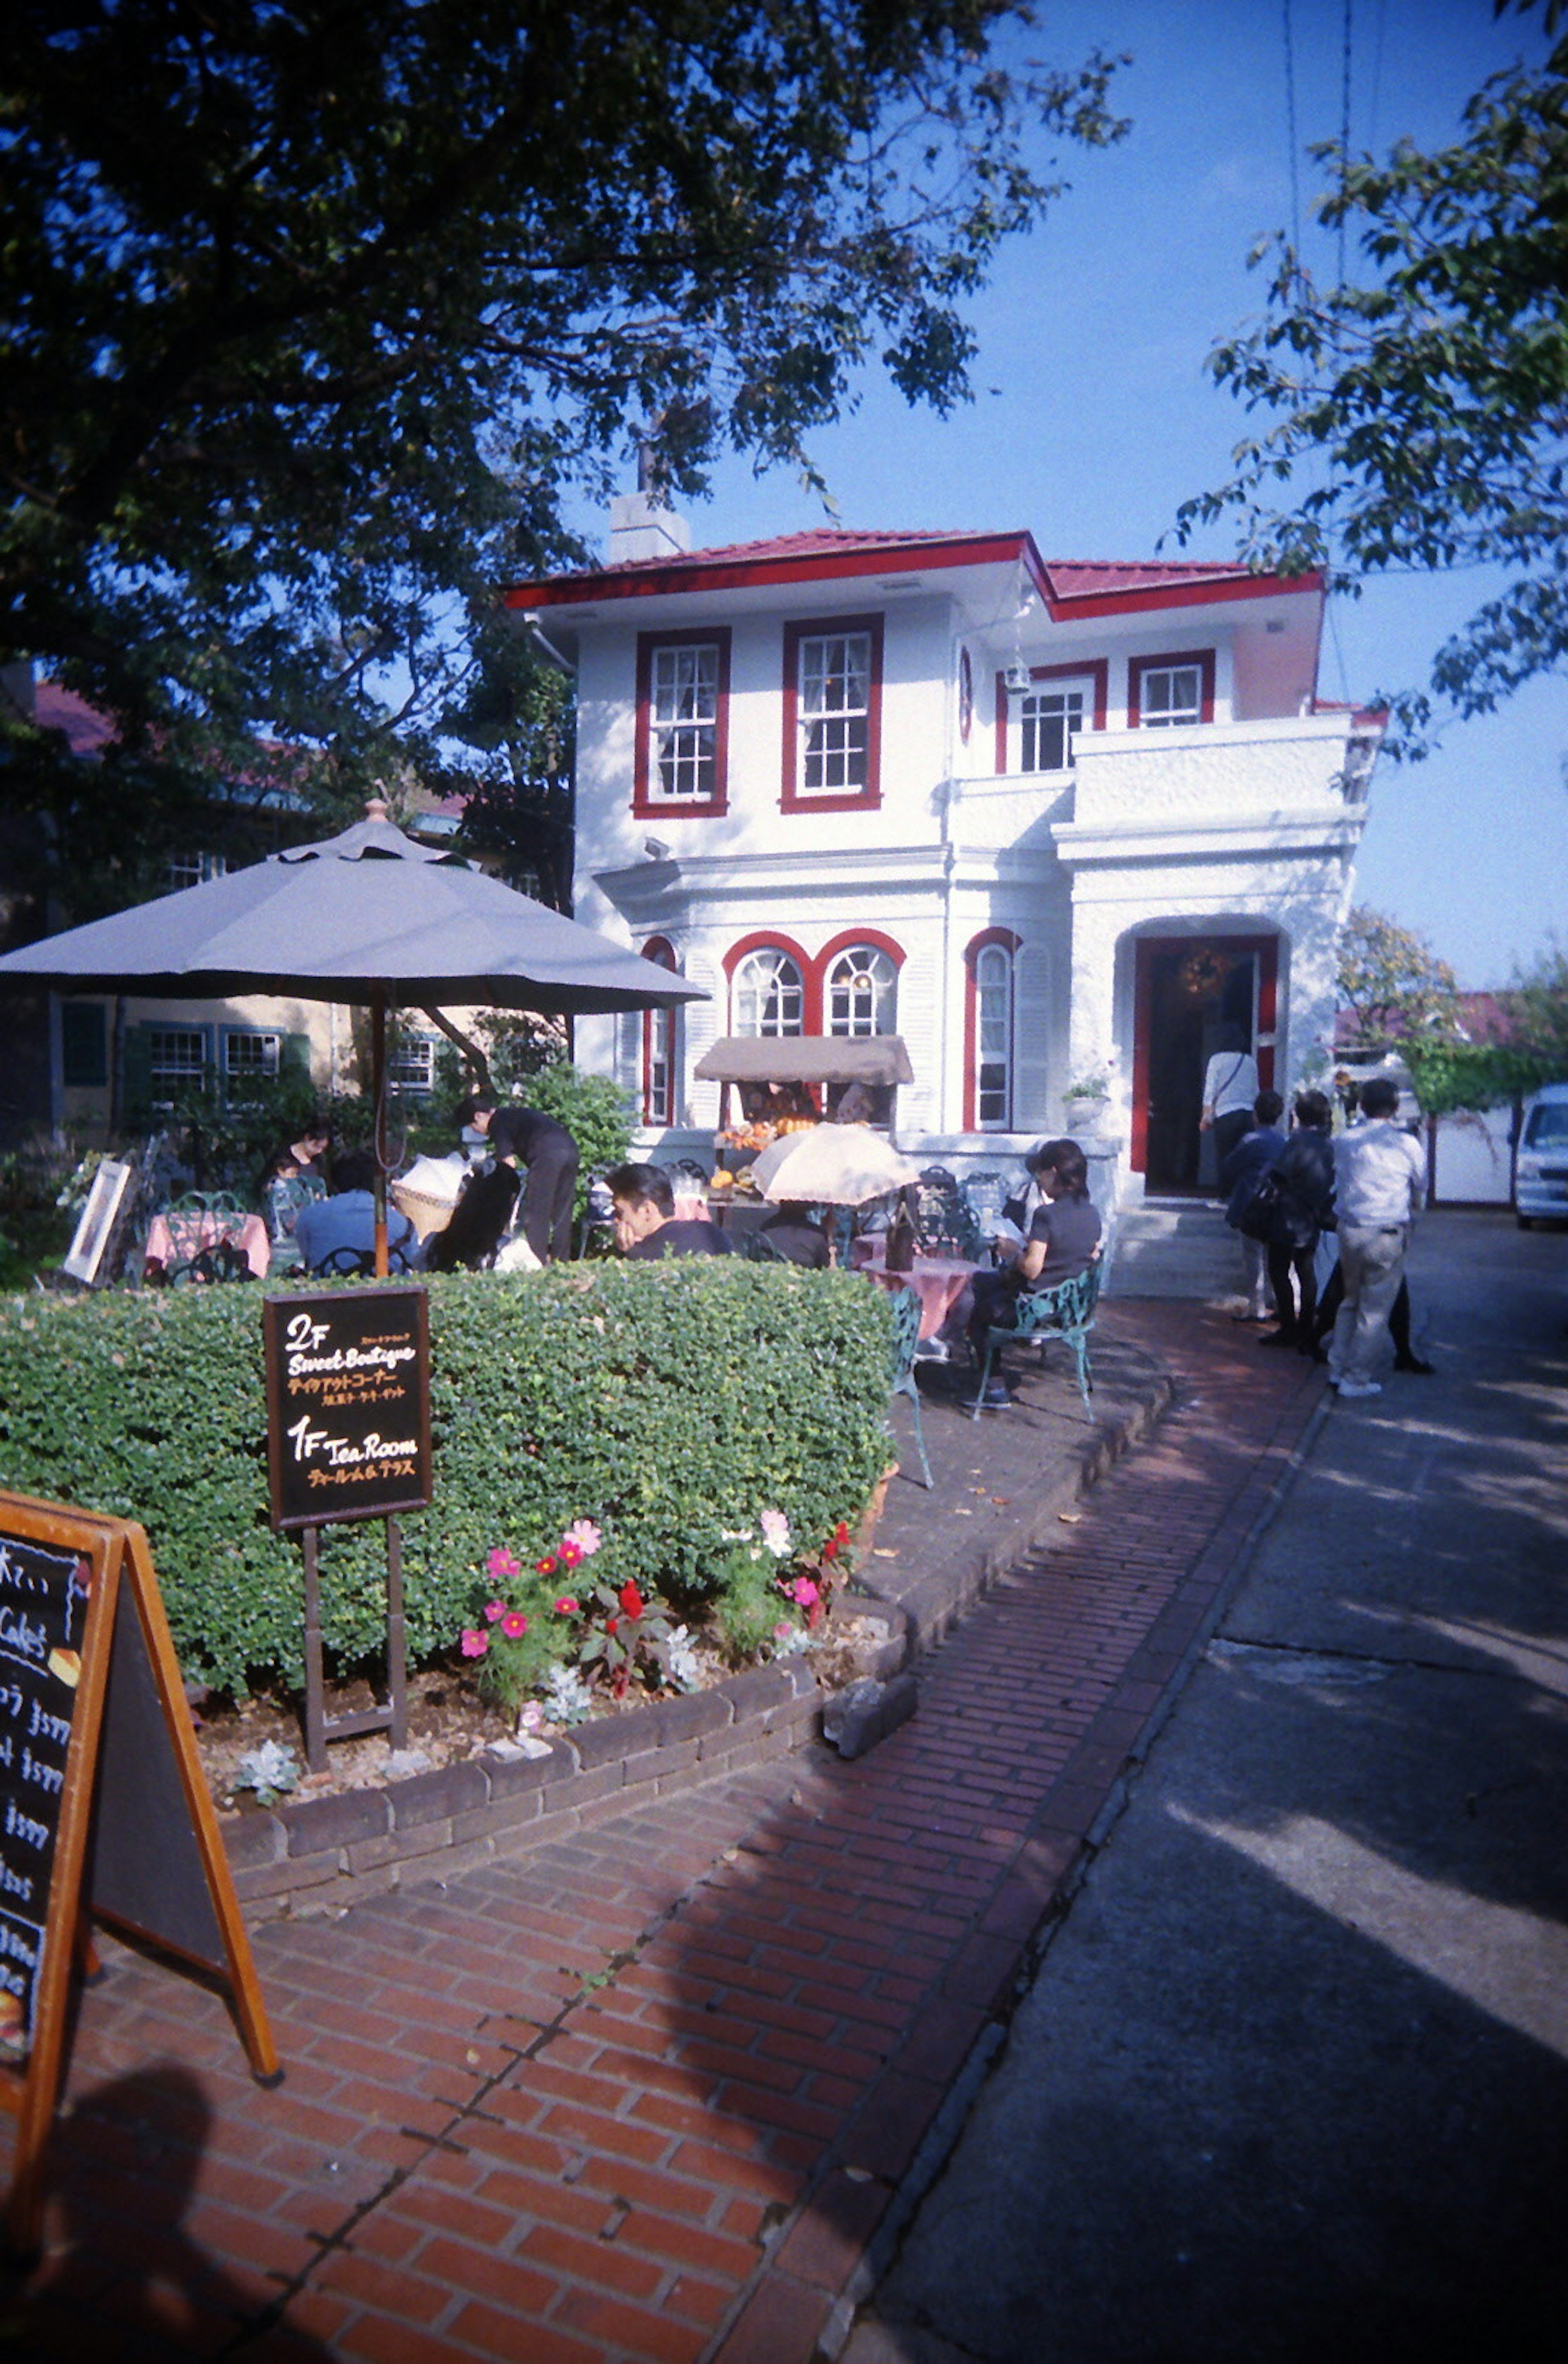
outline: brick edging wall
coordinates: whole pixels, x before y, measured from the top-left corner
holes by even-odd
[[[826,1696],[806,1660],[794,1656],[731,1678],[716,1688],[582,1724],[536,1757],[491,1751],[427,1774],[224,1818],[220,1827],[239,1900],[250,1920],[334,1912],[370,1896],[429,1877],[451,1878],[492,1859],[553,1841],[654,1798],[804,1746],[817,1734]],[[884,1677],[899,1669],[909,1652],[908,1622],[897,1606],[855,1601],[856,1611],[882,1622],[887,1637],[868,1657],[865,1671]]]

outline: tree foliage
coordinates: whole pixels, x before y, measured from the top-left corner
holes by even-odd
[[[1457,1010],[1457,981],[1451,967],[1434,954],[1424,938],[1368,906],[1357,906],[1350,911],[1340,937],[1337,980],[1340,1006],[1354,1015],[1356,1051],[1372,1056],[1396,1046],[1403,1055],[1413,1040],[1452,1036]]]
[[[1429,687],[1395,694],[1391,751],[1419,757],[1442,716],[1486,713],[1534,675],[1562,669],[1568,655],[1568,526],[1563,507],[1568,422],[1568,40],[1559,40],[1545,63],[1496,75],[1465,106],[1461,139],[1430,154],[1402,141],[1383,163],[1328,143],[1314,150],[1331,183],[1318,209],[1328,229],[1354,236],[1366,268],[1360,283],[1319,284],[1283,234],[1264,242],[1251,259],[1273,261],[1263,321],[1215,347],[1208,367],[1251,411],[1274,414],[1274,424],[1237,446],[1231,480],[1182,506],[1177,533],[1184,541],[1199,522],[1240,517],[1246,555],[1258,566],[1294,572],[1323,567],[1336,587],[1355,594],[1368,574],[1497,566],[1511,577],[1432,657]]]
[[[0,78],[0,140],[9,225],[0,250],[4,511],[0,532],[0,661],[34,660],[116,720],[117,741],[85,770],[21,716],[7,719],[12,791],[65,825],[86,797],[112,806],[117,775],[242,778],[260,735],[303,756],[311,796],[351,808],[369,782],[507,767],[482,744],[497,714],[528,700],[528,655],[495,626],[496,579],[584,556],[565,520],[571,494],[606,488],[634,443],[655,486],[694,493],[726,448],[810,470],[805,438],[853,405],[855,373],[878,361],[907,396],[944,409],[964,397],[972,338],[962,315],[1004,237],[1029,227],[1057,190],[1029,162],[1036,132],[1091,144],[1118,135],[1106,104],[1110,64],[1003,72],[990,45],[1030,15],[1003,0],[13,0]]]

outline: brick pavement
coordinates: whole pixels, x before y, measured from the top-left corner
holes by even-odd
[[[337,2358],[392,2364],[514,2357],[557,2364],[803,2364],[843,2325],[846,2288],[955,2077],[1010,1996],[1033,1935],[1071,1874],[1124,1766],[1218,1600],[1272,1484],[1321,1395],[1319,1377],[1292,1357],[1258,1355],[1253,1333],[1194,1306],[1114,1307],[1106,1325],[1169,1360],[1184,1383],[1172,1416],[923,1663],[920,1713],[867,1758],[846,1765],[818,1746],[628,1814],[622,1811],[523,1859],[357,1905],[334,1920],[272,1924],[255,1933],[257,1961],[287,2079],[272,2093],[252,2085],[223,2008],[188,1982],[112,1946],[106,1979],[83,1999],[40,2263],[0,2314],[0,2338],[25,2358]]]

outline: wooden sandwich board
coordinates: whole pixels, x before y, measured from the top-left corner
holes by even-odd
[[[143,1529],[137,1523],[0,1491],[0,2105],[18,2121],[6,2228],[11,2248],[25,2256],[38,2246],[43,2156],[61,2086],[72,1969],[87,1959],[89,1915],[206,1972],[228,1994],[254,2076],[273,2082],[281,2074],[222,1841],[195,1743],[179,1669]]]

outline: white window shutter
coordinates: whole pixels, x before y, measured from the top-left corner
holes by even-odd
[[[1015,954],[1013,1026],[1014,1131],[1049,1131],[1051,1123],[1050,1086],[1050,1050],[1051,1018],[1050,955],[1042,946],[1025,943]]]
[[[717,1131],[720,1086],[709,1080],[694,1080],[694,1067],[724,1031],[727,1004],[724,981],[714,963],[706,954],[692,953],[683,962],[683,972],[688,982],[700,987],[710,998],[684,1004],[678,1035],[680,1053],[674,1096],[676,1120],[697,1131]]]

